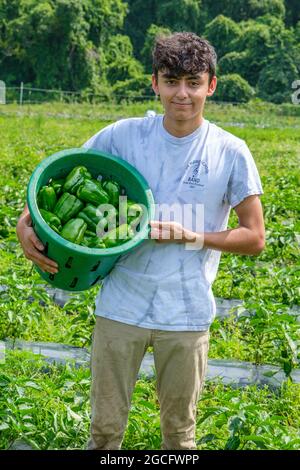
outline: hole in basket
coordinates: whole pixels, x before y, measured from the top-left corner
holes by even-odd
[[[76,285],[78,281],[78,278],[77,277],[73,279],[70,285],[71,288],[74,288]]]
[[[44,247],[43,253],[46,255],[48,252],[48,245],[49,245],[47,241],[45,244],[45,249]]]
[[[49,275],[49,280],[52,280],[50,281],[54,280],[55,275],[52,273]]]
[[[101,262],[100,260],[92,267],[91,272],[92,272],[97,270]]]
[[[98,280],[103,278],[102,277],[100,274],[91,285],[91,286],[95,285],[98,281]]]
[[[73,257],[69,257],[65,265],[66,268],[71,268],[72,266]]]
[[[141,225],[139,222],[135,229],[136,233],[139,233],[141,230]]]

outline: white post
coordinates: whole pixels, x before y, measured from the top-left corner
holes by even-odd
[[[0,104],[6,104],[6,87],[5,82],[0,80]]]
[[[23,99],[23,82],[21,82],[20,89],[20,105],[22,105]]]

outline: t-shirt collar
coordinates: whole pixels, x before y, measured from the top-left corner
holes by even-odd
[[[159,121],[159,131],[162,137],[167,140],[174,143],[179,144],[184,144],[193,140],[200,137],[206,131],[208,124],[209,121],[203,118],[203,121],[201,125],[191,133],[183,137],[178,137],[174,136],[167,131],[164,126],[163,121],[164,115],[158,115]]]

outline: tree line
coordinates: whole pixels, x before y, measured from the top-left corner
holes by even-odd
[[[217,74],[219,79],[215,100],[245,102],[254,97],[277,103],[290,101],[293,81],[300,79],[300,15],[299,0],[183,0],[61,0],[0,0],[0,80],[4,80],[7,86],[19,85],[22,80],[26,85],[45,88],[80,91],[84,94],[125,95],[141,95],[154,96],[151,87],[151,52],[156,34],[166,34],[177,31],[192,31],[210,41],[215,48],[218,56]]]

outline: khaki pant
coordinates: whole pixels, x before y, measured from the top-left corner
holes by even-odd
[[[209,331],[168,331],[148,329],[130,325],[97,316],[93,336],[91,362],[92,381],[91,394],[91,404],[92,410],[90,436],[87,449],[99,449],[120,450],[127,425],[132,395],[142,360],[149,346],[153,346],[154,358],[157,382],[157,392],[160,405],[160,419],[162,438],[161,449],[196,449],[195,436],[196,406],[203,385],[207,364],[207,356],[209,345]]]

